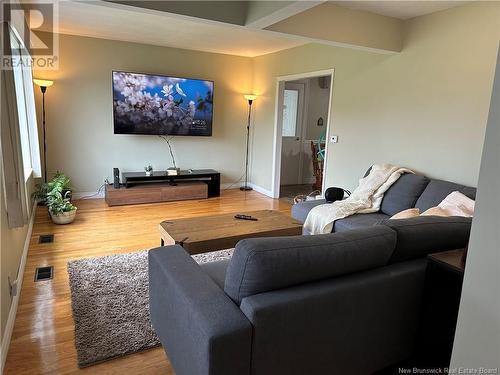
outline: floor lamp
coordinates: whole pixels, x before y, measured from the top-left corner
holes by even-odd
[[[257,96],[252,94],[247,94],[243,96],[248,102],[248,110],[247,131],[246,149],[245,170],[245,181],[244,185],[240,187],[240,190],[244,191],[248,191],[252,190],[252,188],[248,186],[248,165],[249,143],[249,133],[251,121],[251,115],[252,105],[253,101],[257,98]]]
[[[46,132],[45,109],[45,95],[47,87],[52,86],[54,82],[49,80],[35,79],[33,81],[36,85],[40,87],[42,94],[42,113],[43,135],[43,149],[44,171],[44,182],[47,182],[47,162],[46,139]]]

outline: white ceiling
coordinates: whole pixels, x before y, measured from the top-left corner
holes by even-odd
[[[360,10],[401,19],[409,19],[415,17],[424,15],[462,5],[470,1],[414,1],[410,0],[406,1],[359,1],[341,0],[339,1],[332,1],[332,3],[355,10]]]
[[[85,36],[163,46],[251,57],[269,53],[305,44],[307,41],[283,35],[279,35],[262,30],[249,29],[244,27],[168,13],[97,1],[87,2],[59,1],[59,32],[63,34]]]

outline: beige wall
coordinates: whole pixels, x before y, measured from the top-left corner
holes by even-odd
[[[405,45],[402,53],[391,56],[312,44],[254,58],[254,91],[260,96],[256,108],[253,161],[252,166],[252,182],[271,190],[275,98],[277,76],[334,68],[332,119],[331,134],[339,134],[339,143],[329,146],[329,160],[326,184],[352,189],[369,164],[376,162],[389,162],[407,166],[430,176],[476,186],[492,84],[497,45],[500,34],[499,26],[500,4],[495,2],[470,4],[425,16],[408,21]]]
[[[112,167],[118,167],[122,171],[142,171],[144,166],[150,163],[157,169],[166,169],[172,165],[167,145],[155,136],[113,135],[111,70],[121,70],[215,80],[213,137],[174,137],[173,147],[178,166],[182,168],[212,168],[221,171],[223,183],[236,181],[244,171],[244,155],[246,131],[246,114],[247,105],[241,94],[251,91],[252,61],[248,58],[98,39],[61,35],[59,70],[54,72],[34,72],[35,76],[54,79],[55,84],[47,90],[46,98],[47,112],[47,127],[49,175],[60,169],[69,175],[77,192],[94,192],[102,183],[104,177],[112,178]],[[38,108],[40,108],[40,92],[36,90]]]
[[[12,281],[16,280],[19,267],[28,231],[28,224],[21,228],[9,229],[8,224],[7,213],[5,207],[5,193],[3,187],[3,181],[0,181],[0,213],[1,217],[0,250],[0,289],[1,298],[0,321],[0,341],[2,340],[12,301],[12,298],[9,293],[9,287],[8,278]],[[27,188],[29,195],[33,190],[33,180],[31,177],[27,183]],[[2,167],[0,162],[0,177],[3,176]],[[33,209],[31,202],[28,206],[29,212]],[[0,180],[4,179],[1,177]]]

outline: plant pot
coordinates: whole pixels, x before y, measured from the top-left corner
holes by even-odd
[[[144,172],[146,173],[146,176],[151,176],[151,173],[153,172],[149,171]]]
[[[53,215],[51,212],[50,214],[52,221],[56,224],[62,225],[67,224],[69,224],[73,222],[76,216],[76,213],[77,209],[75,208],[74,210],[66,212],[62,212],[64,213],[57,215]]]

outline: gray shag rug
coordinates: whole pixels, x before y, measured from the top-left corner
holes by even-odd
[[[68,262],[68,269],[72,303],[73,317],[75,325],[75,343],[78,359],[78,366],[82,368],[117,357],[147,349],[160,345],[159,341],[151,326],[149,311],[148,278],[148,251],[79,260]],[[229,259],[232,255],[233,249],[229,249],[192,256],[199,264],[224,259]]]

